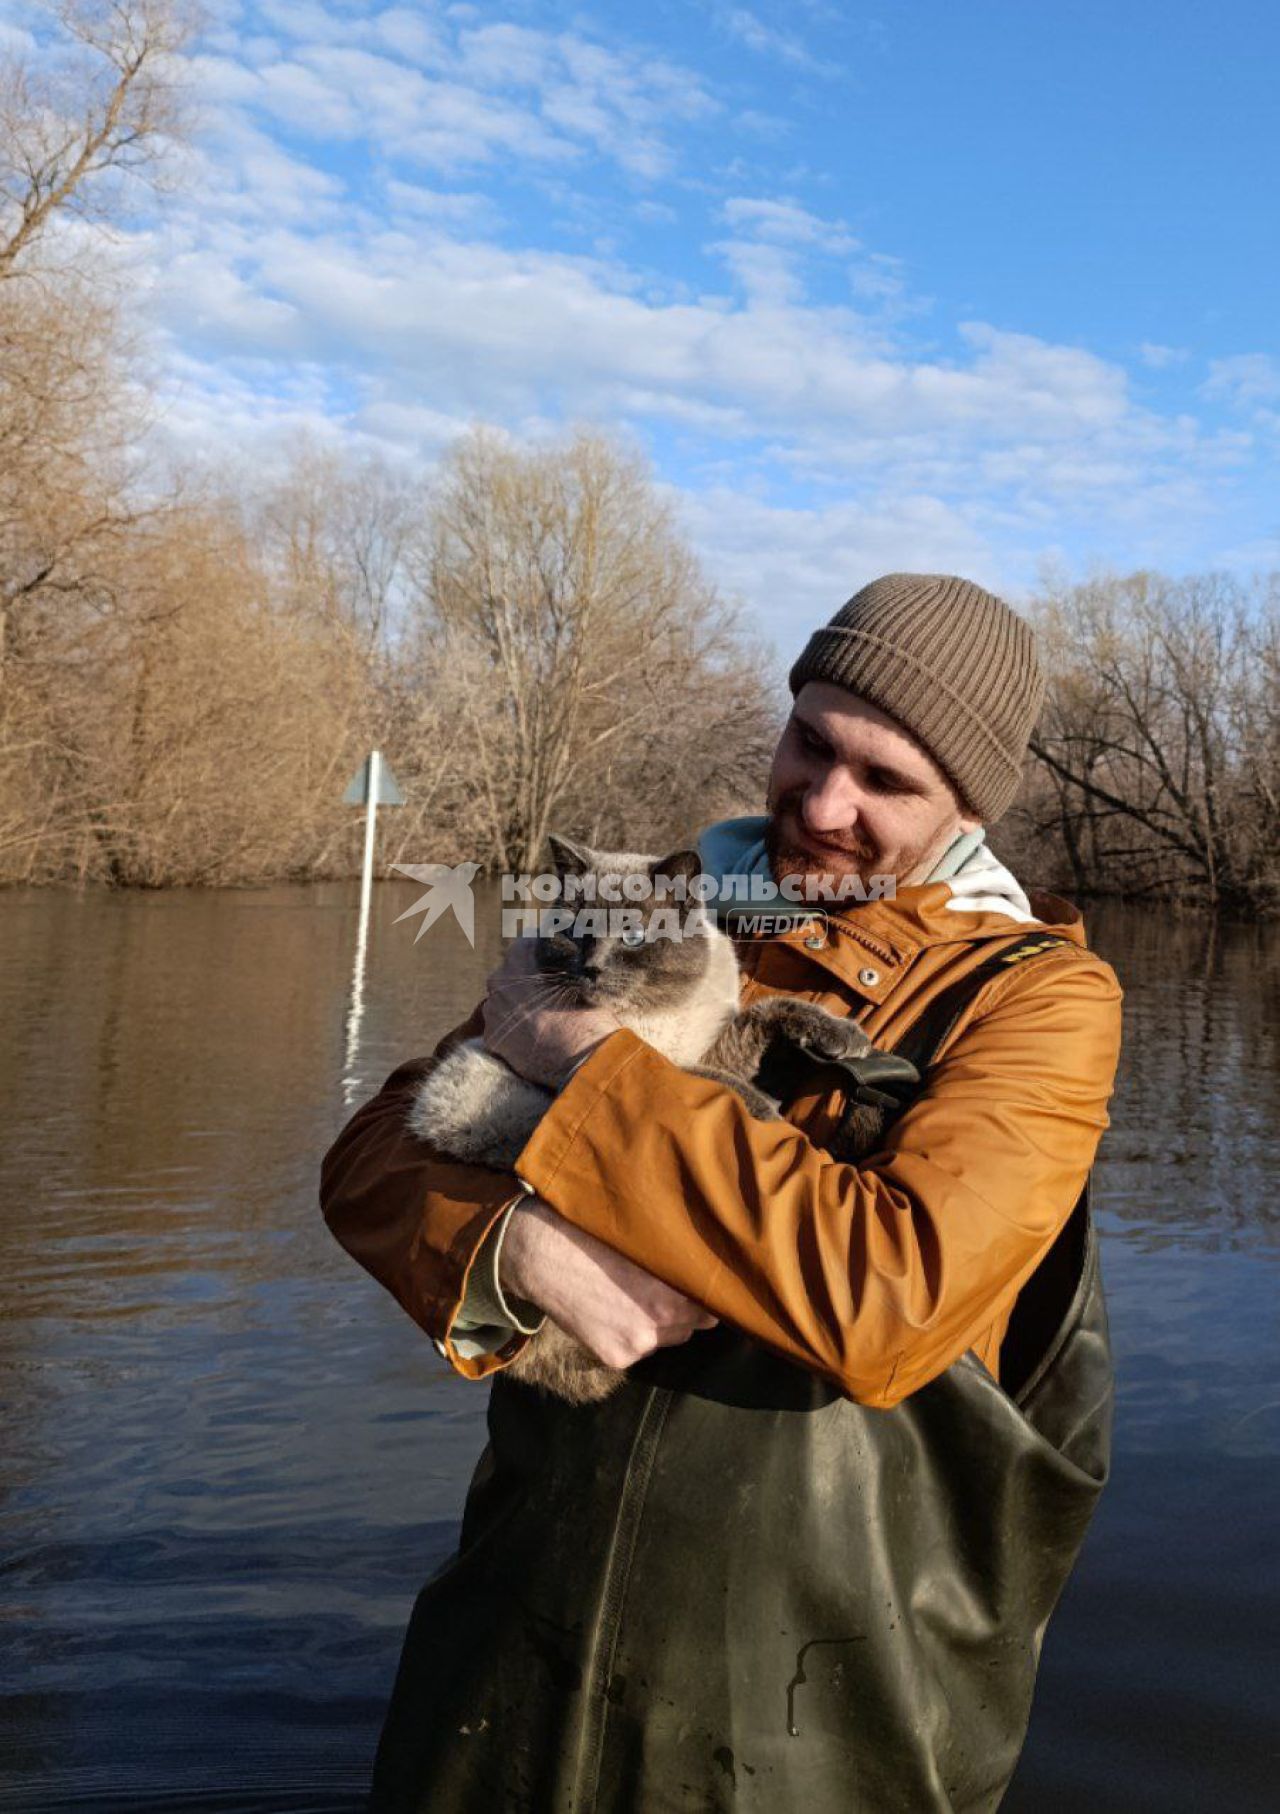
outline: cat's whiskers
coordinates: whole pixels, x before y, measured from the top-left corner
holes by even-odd
[[[548,983],[537,999],[514,1003],[495,1026],[488,1030],[489,1034],[500,1038],[504,1033],[545,1008],[572,1005],[576,999],[575,993],[567,983]],[[545,978],[530,979],[530,981],[546,982]]]

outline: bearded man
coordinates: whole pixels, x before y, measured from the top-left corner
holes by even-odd
[[[857,1020],[878,1045],[912,1058],[924,1081],[873,1152],[851,1164],[827,1150],[844,1104],[828,1078],[798,1091],[780,1120],[756,1119],[728,1086],[679,1069],[601,1010],[528,1004],[522,954],[494,973],[485,1005],[439,1049],[477,1033],[516,1070],[558,1092],[510,1174],[449,1162],[406,1131],[405,1114],[430,1058],[402,1066],[341,1133],[323,1164],[322,1203],[330,1228],[471,1380],[493,1375],[489,1442],[469,1492],[458,1554],[419,1594],[378,1753],[372,1807],[382,1814],[647,1814],[653,1811],[991,1810],[1002,1799],[1026,1730],[1041,1638],[1107,1474],[1111,1372],[1087,1188],[1119,1057],[1121,991],[1068,902],[1022,888],[984,841],[1013,798],[1044,691],[1031,628],[995,596],[955,576],[892,574],[865,587],[812,637],[789,676],[795,703],[773,763],[765,818],[712,826],[699,845],[710,874],[895,878],[892,896],[846,900],[824,922],[740,942],[744,1003],[785,992]],[[503,1375],[545,1314],[628,1379],[603,1403],[572,1407]]]

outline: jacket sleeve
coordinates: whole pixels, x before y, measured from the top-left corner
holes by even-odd
[[[1004,1315],[1064,1223],[1080,1194],[1104,1127],[1119,1050],[1121,993],[1112,971],[1093,956],[1071,952],[1003,975],[980,993],[930,1071],[925,1091],[894,1125],[881,1149],[856,1165],[835,1160],[788,1122],[754,1119],[730,1089],[679,1069],[625,1029],[593,1051],[548,1111],[517,1162],[517,1174],[558,1212],[771,1348],[836,1382],[851,1397],[872,1406],[890,1407],[943,1371]]]
[[[430,1057],[413,1060],[398,1068],[346,1124],[322,1161],[320,1199],[327,1226],[346,1251],[395,1297],[406,1312],[429,1334],[455,1369],[470,1379],[480,1379],[514,1358],[528,1337],[518,1326],[478,1340],[465,1325],[454,1330],[475,1269],[480,1285],[487,1238],[525,1191],[511,1173],[447,1159],[407,1128],[406,1121],[416,1084],[456,1042],[479,1034],[482,1018],[478,1008],[469,1021],[449,1034]]]

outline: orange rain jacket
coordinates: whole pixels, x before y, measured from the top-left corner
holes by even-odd
[[[734,1092],[678,1069],[626,1029],[611,1035],[569,1079],[520,1157],[516,1174],[559,1212],[782,1356],[832,1380],[846,1395],[869,1406],[892,1407],[971,1349],[997,1378],[1001,1343],[1015,1298],[1075,1206],[1105,1126],[1119,1050],[1121,990],[1110,967],[1087,949],[1079,911],[1053,895],[1032,893],[1031,913],[1068,942],[985,983],[943,1042],[923,1093],[893,1125],[881,1149],[855,1165],[834,1161],[820,1144],[839,1116],[839,1097],[801,1096],[784,1122],[754,1120]],[[479,1379],[512,1360],[526,1337],[518,1335],[495,1353],[465,1360],[449,1338],[478,1250],[506,1208],[524,1195],[510,1174],[444,1160],[403,1127],[414,1087],[432,1058],[403,1065],[346,1126],[323,1161],[323,1212],[337,1240],[390,1291],[465,1376]],[[808,930],[740,942],[744,1002],[784,991],[858,1018],[878,1044],[891,1046],[936,995],[1006,940],[1010,945],[1033,928],[1007,913],[956,900],[952,883],[927,882],[840,912],[817,949]],[[479,1031],[479,1011],[436,1050]]]

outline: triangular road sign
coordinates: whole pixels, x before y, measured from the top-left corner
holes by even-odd
[[[378,776],[376,798],[376,805],[404,805],[404,798],[398,783],[385,758],[379,754],[377,765]],[[362,763],[349,784],[343,797],[343,804],[367,805],[369,801],[370,771],[373,759],[372,755]]]

